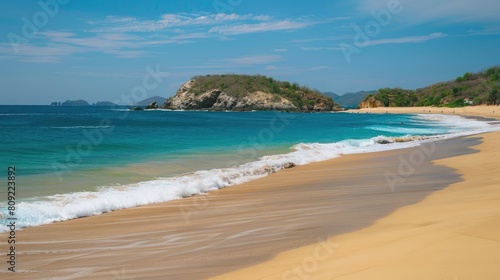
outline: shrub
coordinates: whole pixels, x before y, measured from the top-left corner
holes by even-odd
[[[468,103],[463,99],[457,99],[459,100],[455,100],[445,106],[447,107],[454,108],[459,107],[463,107],[468,106]]]
[[[490,104],[495,105],[500,104],[499,100],[500,98],[500,88],[497,87],[497,88],[492,89],[488,96],[488,100]]]

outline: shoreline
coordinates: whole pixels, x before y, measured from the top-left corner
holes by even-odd
[[[454,115],[474,117],[493,118],[498,119],[500,118],[500,106],[469,106],[465,107],[454,108],[442,107],[385,107],[371,108],[355,109],[344,111],[350,113],[365,113],[382,114],[386,113],[395,114],[441,114]]]
[[[461,176],[461,180],[431,194],[420,202],[402,207],[371,225],[361,230],[339,235],[333,235],[315,244],[280,253],[273,259],[255,266],[215,277],[210,279],[441,279],[495,279],[500,277],[500,272],[497,268],[497,263],[500,258],[500,187],[500,180],[497,175],[500,170],[500,154],[496,146],[500,141],[500,132],[479,134],[482,143],[472,147],[478,153],[443,158],[432,162],[440,166],[446,166],[452,168]],[[381,113],[420,113],[411,108],[377,108],[356,110],[360,112]],[[472,112],[455,112],[465,116],[493,118],[499,119],[496,113],[483,111],[488,107]],[[320,253],[325,244],[334,244],[331,250]]]
[[[174,201],[121,210],[99,215],[24,229],[17,234],[22,242],[18,247],[19,267],[14,279],[64,277],[78,279],[108,279],[116,274],[139,279],[203,279],[264,262],[273,258],[278,253],[313,244],[320,237],[325,240],[331,235],[337,235],[362,229],[395,210],[406,205],[416,203],[434,191],[445,188],[449,184],[461,180],[450,168],[435,166],[430,159],[474,152],[466,147],[477,144],[477,137],[437,141],[435,152],[415,170],[414,177],[420,178],[427,174],[439,179],[430,187],[424,179],[399,182],[394,192],[381,174],[385,171],[397,172],[401,156],[407,157],[412,151],[420,151],[419,147],[397,150],[344,156],[336,159],[292,168],[241,185],[219,190],[207,196],[196,196]]]
[[[275,153],[267,153],[274,149],[259,150],[255,151],[254,160],[240,157],[244,154],[241,150],[238,155],[220,155],[214,154],[197,158],[191,157],[190,161],[174,160],[166,163],[152,161],[148,163],[140,162],[133,165],[104,168],[68,173],[64,181],[52,183],[49,179],[42,176],[22,176],[26,190],[20,194],[19,198],[32,198],[47,194],[49,200],[66,201],[72,201],[64,207],[52,207],[53,202],[42,205],[25,205],[25,209],[33,209],[29,212],[40,212],[44,214],[29,219],[30,215],[25,211],[18,222],[19,226],[36,226],[53,221],[62,221],[85,216],[90,216],[94,213],[102,213],[140,206],[147,204],[164,202],[195,194],[203,193],[214,185],[234,185],[243,181],[252,180],[252,175],[258,174],[264,176],[275,171],[267,167],[270,165],[279,169],[286,168],[290,162],[300,165],[335,158],[346,153],[361,153],[397,149],[419,145],[416,141],[427,140],[432,141],[430,137],[423,136],[414,138],[402,137],[378,137],[380,131],[373,131],[372,138],[354,139],[354,144],[347,140],[338,147],[336,142],[326,143],[332,145],[317,146],[313,143],[296,143],[287,150]],[[144,185],[152,186],[154,193],[142,191],[146,196],[130,196],[128,192],[120,192],[130,187],[131,193],[137,186],[141,187]],[[78,196],[80,201],[89,197],[93,198],[89,202],[92,207],[84,208],[82,204],[77,205],[71,199]],[[220,168],[227,167],[229,162],[231,166],[238,165],[237,171],[223,170],[222,174],[217,173]],[[374,144],[390,143],[391,141],[398,142],[409,142],[399,146]],[[176,192],[171,192],[165,197],[165,191],[160,188],[176,187]],[[350,119],[350,115],[342,115],[341,119]],[[0,231],[5,233],[6,227],[0,226]],[[52,194],[48,193],[49,189],[58,191]],[[390,121],[391,117],[385,116],[381,117]],[[366,118],[366,116],[357,116],[357,118]],[[269,157],[269,161],[260,156]],[[199,187],[193,190],[193,184]],[[120,200],[120,203],[108,203]],[[301,147],[295,151],[294,146]],[[186,183],[188,187],[182,188]],[[164,176],[159,176],[162,171]],[[178,184],[178,180],[184,183]],[[156,171],[157,176],[153,177]]]
[[[398,150],[344,156],[335,159],[297,167],[237,186],[212,192],[209,196],[200,195],[179,200],[116,211],[100,215],[24,229],[17,234],[24,240],[19,246],[20,273],[11,279],[19,279],[33,277],[73,277],[77,279],[108,279],[116,275],[126,277],[164,279],[166,273],[176,279],[203,279],[232,271],[239,277],[254,279],[257,274],[243,275],[240,270],[253,269],[252,265],[264,265],[274,260],[275,256],[317,245],[318,238],[327,243],[331,236],[339,236],[370,228],[373,223],[408,205],[416,205],[434,192],[446,189],[448,185],[461,181],[450,167],[436,165],[431,161],[473,153],[468,147],[477,145],[480,135],[464,138],[435,141],[440,148],[422,163],[411,177],[416,179],[398,183],[397,189],[391,188],[380,174],[387,170],[396,171],[401,163],[399,158],[420,150],[418,147]],[[407,184],[416,188],[406,193],[404,188]],[[429,187],[430,178],[437,183]],[[338,249],[334,241],[331,248]]]
[[[438,166],[448,166],[458,171],[464,179],[429,195],[421,202],[401,208],[364,229],[337,236],[330,236],[328,240],[311,245],[281,253],[271,260],[255,266],[216,277],[211,279],[454,279],[497,279],[500,275],[497,264],[500,257],[500,181],[497,175],[500,168],[500,154],[495,146],[500,140],[500,131],[481,135],[484,142],[474,147],[478,153],[446,158],[435,161]],[[318,249],[324,247],[324,242],[336,245],[326,254]]]

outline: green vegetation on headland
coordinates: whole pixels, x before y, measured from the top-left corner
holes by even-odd
[[[250,75],[225,74],[221,75],[216,75],[196,76],[186,83],[177,91],[176,95],[168,99],[162,107],[170,109],[188,109],[229,110],[271,110],[294,111],[329,111],[342,109],[331,98],[324,95],[318,91],[298,84],[284,81],[279,81],[272,78],[260,75]]]
[[[423,88],[415,90],[408,90],[397,88],[385,88],[378,90],[376,94],[368,95],[359,106],[360,108],[379,107],[404,107],[427,106],[458,107],[462,107],[472,105],[500,105],[500,67],[496,66],[478,73],[466,73],[462,76],[458,77],[453,81],[439,83]]]

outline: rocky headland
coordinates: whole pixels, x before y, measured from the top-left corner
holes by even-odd
[[[500,67],[496,66],[477,73],[467,73],[451,81],[438,83],[422,88],[415,90],[410,90],[398,88],[386,88],[380,89],[374,94],[369,95],[359,104],[358,108],[397,107],[420,107],[425,106],[448,107],[454,108],[475,105],[500,105]]]
[[[235,75],[209,75],[207,76],[197,76],[182,85],[173,97],[168,98],[160,108],[165,109],[187,110],[240,111],[263,110],[294,111],[312,112],[335,111],[339,111],[343,109],[329,97],[325,96],[319,92],[293,83],[278,81],[268,77],[263,76]]]

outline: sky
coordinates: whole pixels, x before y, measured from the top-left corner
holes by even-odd
[[[339,94],[390,87],[414,89],[442,81],[452,80],[466,72],[477,72],[500,63],[500,1],[496,0],[348,0],[344,1],[326,0],[293,1],[275,0],[198,0],[172,1],[106,0],[0,0],[0,104],[47,105],[55,101],[84,99],[90,102],[105,101],[127,104],[157,95],[164,97],[172,96],[182,84],[197,75],[234,73],[241,74],[259,74],[304,85],[322,91],[331,91]]]

